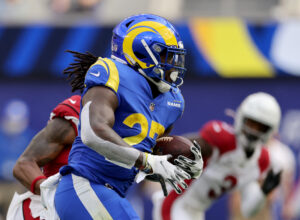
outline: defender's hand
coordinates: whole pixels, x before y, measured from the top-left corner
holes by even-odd
[[[156,174],[160,175],[163,179],[165,181],[169,182],[170,184],[179,195],[182,191],[179,186],[180,186],[184,189],[188,187],[184,180],[189,178],[190,180],[191,176],[179,167],[170,163],[168,159],[172,157],[171,155],[167,155],[161,156],[145,153],[145,158],[146,156],[144,169],[141,170],[145,172],[148,174]]]
[[[281,175],[282,171],[280,171],[276,175],[272,169],[267,173],[267,175],[261,187],[264,194],[267,195],[280,184]]]
[[[203,161],[201,152],[201,148],[197,141],[195,140],[194,139],[193,144],[191,147],[191,152],[194,154],[195,158],[196,159],[192,160],[186,157],[181,155],[176,159],[175,158],[174,162],[185,171],[190,174],[192,178],[196,179],[199,178],[203,171]]]

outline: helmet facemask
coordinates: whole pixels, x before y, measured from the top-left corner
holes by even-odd
[[[260,149],[261,146],[267,143],[274,133],[278,131],[281,116],[281,112],[280,107],[278,103],[274,97],[269,94],[262,92],[258,92],[250,95],[245,98],[238,108],[235,116],[234,127],[237,141],[237,145],[245,150],[247,157],[250,155],[251,156],[256,149]]]
[[[161,74],[156,77],[157,78],[170,84],[175,87],[178,87],[183,84],[183,80],[186,69],[184,68],[186,51],[182,48],[178,48],[175,46],[167,46],[160,43],[155,43],[157,44],[153,44],[153,50],[160,58],[160,60],[154,68],[153,71],[156,73]]]
[[[148,45],[143,38],[141,41],[147,53],[148,60],[151,59],[151,63],[154,63],[154,65],[148,74],[143,71],[140,67],[138,72],[142,72],[142,74],[157,86],[159,91],[163,93],[169,91],[171,87],[180,87],[183,83],[183,79],[185,74],[186,68],[184,68],[186,51],[183,47],[182,42],[179,42],[179,49],[175,46],[168,46],[164,44],[158,42],[154,42],[151,46]]]
[[[244,150],[248,158],[251,157],[254,152],[257,148],[259,148],[268,141],[269,137],[271,134],[271,127],[267,125],[251,119],[246,117],[243,120],[240,132],[237,133],[237,139],[238,143]]]

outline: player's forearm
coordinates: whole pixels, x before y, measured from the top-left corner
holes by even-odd
[[[31,185],[34,179],[39,176],[43,176],[44,175],[39,167],[35,161],[28,159],[20,158],[14,167],[13,172],[14,177],[20,181],[22,185],[23,185],[28,189],[30,190]],[[36,184],[36,188],[35,191],[38,195],[39,193],[39,184]]]
[[[142,163],[143,158],[140,151],[126,144],[118,134],[113,131],[109,126],[104,123],[98,125],[96,130],[97,134],[95,132],[92,128],[90,122],[89,113],[89,109],[91,102],[87,102],[84,106],[81,113],[81,138],[83,143],[98,153],[103,156],[108,160],[118,165],[129,169]]]

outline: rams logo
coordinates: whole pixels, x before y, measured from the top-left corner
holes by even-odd
[[[138,35],[142,35],[146,33],[148,35],[152,33],[156,35],[159,34],[164,41],[166,45],[170,46],[173,45],[177,47],[178,47],[178,43],[173,31],[164,25],[158,22],[152,21],[143,21],[132,26],[128,31],[123,43],[123,50],[124,54],[127,54],[135,60],[143,69],[150,68],[154,66],[153,64],[148,66],[145,62],[143,62],[134,54],[133,49],[133,43]],[[133,65],[133,63],[126,57],[125,57],[127,61]]]

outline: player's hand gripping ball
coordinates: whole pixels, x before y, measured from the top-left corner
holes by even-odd
[[[187,172],[194,178],[199,178],[202,173],[203,169],[203,161],[201,153],[200,145],[195,141],[192,142],[188,139],[182,136],[169,136],[163,137],[158,139],[153,151],[154,154],[163,155],[169,154],[173,156],[169,161],[174,164],[178,166]]]
[[[190,140],[182,136],[165,136],[167,137],[162,137],[158,139],[157,138],[156,144],[153,150],[153,153],[157,155],[165,155],[169,154],[173,156],[168,160],[173,164],[175,164],[174,160],[178,158],[179,154],[180,155],[184,156],[192,160],[196,159],[195,158],[194,154],[192,153],[190,149],[193,144]]]

